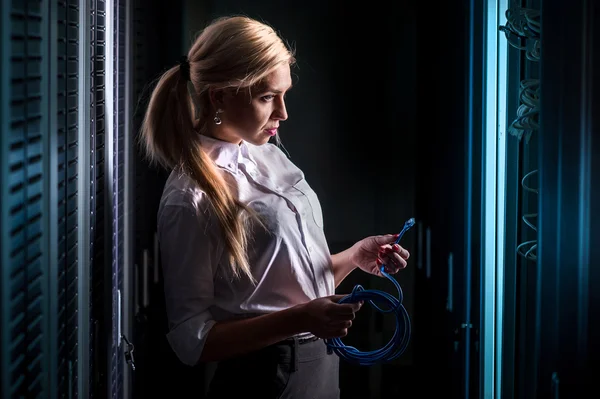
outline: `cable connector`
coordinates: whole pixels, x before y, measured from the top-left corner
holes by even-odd
[[[397,240],[396,238],[395,244],[398,244],[400,241],[405,232],[415,225],[415,218],[409,218],[405,223],[403,228],[399,234]]]

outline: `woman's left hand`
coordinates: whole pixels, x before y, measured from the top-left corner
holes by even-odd
[[[350,257],[352,264],[367,272],[375,275],[382,276],[380,269],[384,263],[386,273],[392,274],[396,273],[407,266],[407,261],[410,255],[408,251],[399,245],[394,243],[399,234],[389,234],[387,235],[380,235],[367,237],[353,245]]]

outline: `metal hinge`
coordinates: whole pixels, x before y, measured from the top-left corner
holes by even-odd
[[[126,362],[130,365],[133,371],[135,371],[134,351],[134,345],[129,341],[125,335],[122,335],[122,338],[125,343],[124,352]]]

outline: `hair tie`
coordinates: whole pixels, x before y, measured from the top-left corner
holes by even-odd
[[[186,81],[190,81],[190,65],[187,56],[183,56],[180,58],[179,65],[180,71],[182,78]]]

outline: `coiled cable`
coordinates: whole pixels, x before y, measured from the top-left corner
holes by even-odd
[[[521,81],[519,93],[520,105],[517,110],[517,117],[511,124],[508,131],[520,140],[524,137],[527,143],[533,132],[537,131],[539,128],[539,114],[540,88],[539,79],[525,79]]]
[[[533,62],[539,62],[541,57],[541,11],[520,7],[512,7],[506,11],[507,24],[499,27],[500,31],[504,32],[508,43],[513,47],[525,52],[526,59]],[[520,102],[515,120],[509,125],[508,132],[520,140],[524,139],[527,144],[532,135],[539,130],[540,98],[540,79],[525,79],[520,82],[519,98]],[[528,260],[537,261],[537,239],[531,239],[518,244],[517,249],[518,254]],[[523,214],[521,219],[527,227],[537,234],[537,227],[535,221],[538,212]],[[526,174],[521,181],[521,185],[525,193],[538,194],[538,190],[531,187],[524,182],[537,173],[537,168]]]
[[[540,20],[541,16],[540,11],[521,7],[514,7],[508,9],[505,14],[507,21],[506,26],[500,26],[500,31],[504,32],[507,40],[510,45],[525,52],[526,57],[531,61],[539,61],[541,49],[540,41],[541,33],[541,24]],[[527,43],[522,44],[528,40],[533,41],[531,46],[528,50]]]
[[[517,246],[517,253],[525,258],[525,259],[533,261],[537,261],[537,239],[532,239],[534,240],[525,241]],[[533,213],[529,213],[522,215],[521,219],[526,225],[536,233],[537,233],[537,228],[535,220],[536,220],[538,216],[537,212]],[[537,168],[528,173],[521,179],[521,183],[523,190],[537,195],[539,193],[538,189],[530,187],[526,184],[526,180],[538,172]]]
[[[361,351],[352,346],[346,346],[340,338],[336,338],[325,340],[328,350],[333,352],[347,362],[363,366],[367,366],[392,361],[401,355],[406,349],[409,342],[411,331],[410,319],[408,313],[402,303],[403,299],[403,293],[400,285],[391,275],[385,272],[385,265],[382,265],[380,270],[383,276],[390,280],[395,286],[398,292],[397,298],[386,292],[378,290],[369,289],[365,289],[360,285],[356,285],[351,293],[340,300],[339,303],[354,303],[362,301],[367,302],[377,310],[383,313],[393,313],[396,318],[396,328],[393,335],[386,345],[379,349],[371,351]],[[411,218],[406,222],[394,244],[398,244],[405,232],[415,224],[415,219]],[[387,305],[383,308],[377,305],[377,303]]]

